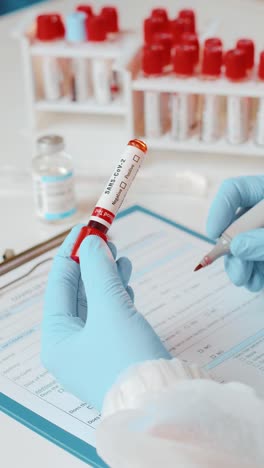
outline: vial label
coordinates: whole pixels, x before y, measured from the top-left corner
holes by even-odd
[[[228,141],[232,144],[238,144],[242,143],[247,140],[248,136],[249,128],[249,99],[246,97],[232,96],[227,97],[227,137]]]
[[[187,139],[190,135],[190,129],[191,115],[193,108],[192,95],[183,93],[179,94],[173,94],[171,97],[171,137],[179,140],[183,140]]]
[[[33,175],[33,184],[36,209],[38,216],[47,220],[59,220],[70,216],[76,212],[75,196],[73,182],[73,172],[66,173],[68,174],[53,176],[45,176]]]
[[[264,145],[264,98],[260,98],[258,107],[256,123],[255,136],[255,142],[259,145]]]
[[[101,223],[109,228],[114,220],[116,214],[120,208],[127,193],[142,163],[145,154],[139,149],[128,145],[108,182],[94,210],[90,219]]]
[[[220,97],[215,95],[205,95],[204,98],[203,103],[202,126],[201,135],[201,139],[205,142],[209,143],[214,141],[218,139],[220,135]]]
[[[54,57],[44,56],[42,59],[43,83],[44,93],[45,99],[50,100],[58,100],[61,96],[61,90],[62,76],[60,68],[57,59]]]
[[[98,104],[108,104],[112,101],[110,81],[111,76],[110,71],[111,73],[109,60],[102,60],[94,59],[92,63],[92,78],[94,95],[96,100]]]
[[[147,137],[151,137],[155,138],[161,136],[162,132],[161,114],[162,110],[161,105],[161,97],[159,92],[146,91],[144,94],[144,116],[145,134]]]

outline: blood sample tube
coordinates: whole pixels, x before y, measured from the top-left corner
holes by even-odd
[[[132,139],[128,144],[121,158],[109,180],[93,211],[87,226],[82,228],[71,253],[71,258],[77,262],[79,262],[79,249],[82,242],[88,235],[97,235],[106,241],[107,239],[106,235],[115,217],[123,202],[134,179],[147,153],[147,146],[143,141],[136,139]]]
[[[95,99],[98,104],[103,105],[110,103],[112,99],[111,88],[111,61],[108,59],[94,58],[91,65],[92,69],[92,80],[93,88]],[[107,37],[106,20],[101,16],[90,16],[86,18],[87,33],[89,41],[96,42],[100,43],[106,41]]]
[[[186,30],[185,28],[186,24],[185,20],[181,18],[175,18],[177,19],[173,19],[170,23],[170,31],[172,35],[172,40],[174,45],[180,44],[182,35]]]
[[[87,4],[80,4],[76,6],[76,11],[78,11],[82,12],[86,14],[86,16],[93,16],[94,12],[93,14],[93,7],[91,5]]]
[[[161,17],[157,16],[158,17],[150,17],[145,19],[143,25],[143,29],[144,43],[146,44],[150,44],[153,42],[153,38],[155,34],[159,33],[168,32],[169,28],[169,23],[166,21]]]
[[[255,47],[254,43],[251,39],[243,38],[238,40],[236,44],[236,48],[240,49],[245,51],[246,57],[246,68],[250,74],[254,66],[254,61]]]
[[[196,31],[196,16],[194,10],[190,9],[183,9],[179,11],[178,16],[179,18],[186,19],[190,22],[191,26],[189,30],[189,32],[195,33]]]
[[[209,47],[213,47],[215,46],[223,48],[223,44],[221,39],[218,37],[208,37],[204,42],[204,48]]]
[[[260,97],[259,100],[258,104],[258,108],[256,120],[255,137],[255,142],[259,145],[264,145],[264,97]],[[260,81],[264,82],[264,51],[260,52],[260,57],[258,67],[258,77]]]
[[[238,144],[242,143],[248,139],[249,125],[249,97],[239,96],[235,94],[227,97],[227,140],[232,144]],[[238,49],[228,50],[225,56],[225,73],[227,78],[234,83],[239,84],[247,79],[246,59],[246,54],[244,50]]]
[[[81,102],[86,101],[91,94],[91,83],[89,83],[90,74],[90,70],[88,68],[90,64],[86,58],[80,57],[73,57],[71,62],[72,66],[73,80],[73,97],[77,102]],[[86,30],[85,26],[86,14],[80,11],[75,12],[70,14],[66,17],[66,40],[71,44],[75,46],[86,41]]]
[[[168,22],[169,21],[167,9],[165,8],[153,8],[151,12],[151,17],[154,18],[158,17],[163,19],[164,22]]]
[[[221,100],[220,96],[213,94],[205,94],[203,98],[202,124],[201,129],[201,139],[205,142],[212,142],[218,139],[220,135],[220,108]],[[223,57],[222,48],[218,46],[208,46],[203,49],[202,72],[202,78],[205,80],[217,80],[221,75],[222,61]]]
[[[51,101],[59,99],[62,95],[62,88],[63,78],[61,69],[57,58],[52,56],[44,55],[42,58],[42,74],[44,95],[45,99]],[[43,14],[36,17],[36,39],[41,42],[53,42],[58,41],[64,38],[65,30],[60,14]]]
[[[114,38],[118,33],[119,31],[118,16],[118,12],[116,7],[112,6],[106,6],[101,9],[100,16],[101,16],[105,19],[106,25],[107,34],[110,38]]]
[[[192,95],[185,93],[173,93],[171,97],[171,135],[173,139],[183,140],[187,139],[190,135],[191,128],[190,123],[194,120],[191,114],[193,112],[192,99]],[[173,69],[176,76],[181,79],[187,79],[193,76],[195,70],[194,53],[195,49],[194,46],[185,44],[175,46],[172,53]]]
[[[149,90],[144,92],[144,120],[145,134],[146,136],[155,138],[160,136],[163,131],[161,100],[161,94],[156,91]],[[163,71],[164,49],[163,45],[157,44],[158,45],[146,46],[143,48],[142,65],[143,74],[147,78],[156,78],[162,75]]]

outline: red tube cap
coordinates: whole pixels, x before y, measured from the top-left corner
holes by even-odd
[[[245,51],[246,55],[246,68],[248,69],[252,69],[254,65],[254,59],[255,47],[254,42],[250,39],[244,38],[237,41],[236,48],[240,49]]]
[[[179,44],[181,41],[181,37],[184,32],[186,32],[185,25],[186,27],[186,22],[184,19],[180,18],[176,18],[170,22],[170,30],[172,35],[172,39],[174,44]]]
[[[88,16],[93,16],[94,12],[93,14],[93,9],[91,5],[87,4],[79,4],[81,5],[77,5],[76,10],[77,11],[83,12],[84,13]]]
[[[196,50],[193,45],[183,44],[179,44],[181,45],[176,45],[172,52],[172,56],[173,66],[174,71],[177,75],[186,76],[191,76],[194,74],[195,62],[195,54]]]
[[[260,80],[264,80],[264,52],[263,50],[260,54],[260,57],[258,67],[258,76]]]
[[[195,54],[194,52],[195,59],[195,63],[198,63],[199,59],[199,51],[200,49],[199,40],[196,34],[190,33],[184,33],[181,38],[181,42],[184,44],[191,45],[195,48]]]
[[[169,20],[167,10],[166,8],[154,8],[151,13],[151,17],[156,18],[154,17],[159,17],[163,19],[163,21],[164,21],[168,22]]]
[[[60,14],[54,13],[46,14],[38,15],[36,19],[36,38],[41,41],[49,41],[63,38],[65,33],[64,25]]]
[[[107,32],[111,33],[115,33],[119,31],[118,18],[118,11],[116,7],[112,6],[106,6],[102,8],[101,12],[101,16],[105,19],[106,23]]]
[[[144,21],[143,29],[144,33],[144,42],[147,44],[151,44],[153,40],[153,38],[156,33],[167,32],[168,30],[168,23],[165,21],[160,17],[149,17],[151,18],[146,18]]]
[[[164,64],[164,46],[160,44],[155,44],[151,46],[146,45],[143,49],[142,62],[142,69],[145,75],[160,75],[162,72]]]
[[[194,10],[190,9],[183,9],[181,10],[180,10],[178,15],[180,19],[181,18],[188,19],[191,24],[191,28],[193,30],[189,32],[195,32],[196,30],[196,16]]]
[[[164,47],[163,62],[164,66],[170,64],[171,60],[172,37],[172,35],[170,33],[158,33],[157,35],[156,33],[153,39],[153,44],[160,44]]]
[[[106,23],[105,19],[101,16],[88,16],[86,19],[86,27],[87,37],[89,41],[98,42],[102,42],[106,40],[107,36],[107,32]]]
[[[221,47],[222,49],[223,44],[221,39],[218,37],[212,37],[207,39],[206,39],[204,43],[204,47]]]
[[[202,70],[202,74],[206,76],[216,77],[220,75],[221,73],[221,69],[223,61],[223,57],[222,48],[218,46],[213,46],[209,47],[205,47],[203,51]]]
[[[230,79],[231,80],[235,80],[235,81],[244,79],[245,78],[247,74],[246,61],[246,53],[244,50],[238,49],[232,49],[227,52],[225,56],[225,71],[226,77]]]

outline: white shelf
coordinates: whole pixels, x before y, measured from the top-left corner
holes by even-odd
[[[94,99],[84,102],[77,102],[67,101],[62,99],[57,101],[49,101],[41,100],[35,102],[35,108],[37,111],[54,112],[77,113],[83,113],[111,115],[125,115],[126,109],[121,99],[117,99],[106,105],[101,105],[96,103]]]
[[[211,143],[205,143],[200,140],[198,135],[192,136],[190,139],[182,141],[173,140],[168,133],[158,138],[151,138],[141,137],[146,142],[150,149],[171,150],[186,152],[186,151],[191,152],[207,153],[216,154],[226,154],[242,156],[253,156],[264,157],[264,147],[255,145],[253,141],[251,140],[239,145],[233,145],[229,143],[223,138]]]
[[[257,97],[255,98],[264,97],[264,82],[250,80],[238,83],[231,82],[224,78],[222,78],[215,80],[203,80],[195,77],[184,79],[179,79],[172,75],[169,75],[160,77],[150,78],[139,77],[132,82],[133,90],[140,91],[174,92],[182,92],[200,94],[215,94],[225,96],[233,95],[240,96]]]

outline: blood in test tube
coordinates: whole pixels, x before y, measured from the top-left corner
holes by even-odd
[[[202,111],[201,138],[204,142],[210,143],[216,140],[220,137],[221,98],[219,95],[213,94],[206,94],[203,96]],[[202,65],[201,76],[203,80],[216,80],[220,78],[222,70],[223,54],[221,46],[206,45],[203,50]]]
[[[258,107],[256,119],[255,136],[255,142],[259,145],[264,145],[264,97],[260,97],[258,103]],[[264,84],[264,52],[263,50],[260,54],[258,66],[258,80]]]
[[[181,43],[193,46],[194,50],[194,54],[195,72],[198,72],[199,59],[200,55],[200,47],[199,40],[196,34],[187,32],[182,35],[181,39]],[[190,97],[190,104],[192,109],[190,113],[190,124],[191,128],[195,127],[195,126],[197,122],[198,100],[198,95],[193,93]]]
[[[59,64],[58,58],[53,56],[44,55],[41,62],[42,68],[42,74],[44,97],[46,100],[53,101],[59,99],[62,95],[62,88],[63,80],[62,71]],[[38,15],[36,19],[36,40],[43,43],[54,43],[63,39],[65,34],[65,30],[61,15],[53,13],[51,14],[46,14]]]
[[[142,140],[134,139],[128,142],[127,146],[114,170],[101,195],[92,213],[88,225],[82,228],[73,248],[71,255],[71,257],[74,261],[79,262],[79,249],[82,242],[88,235],[96,235],[107,241],[107,233],[113,222],[117,213],[121,206],[141,165],[145,158],[147,151],[147,146]]]
[[[158,138],[163,132],[164,126],[162,120],[162,110],[161,93],[154,90],[146,90],[144,93],[144,119],[145,135],[148,137]],[[149,79],[161,77],[163,73],[164,59],[164,47],[160,44],[154,44],[151,46],[144,46],[142,53],[142,70],[145,77]]]
[[[249,129],[249,98],[244,96],[239,96],[234,91],[234,95],[227,96],[227,121],[226,132],[227,140],[232,144],[239,144],[244,142],[248,139]],[[231,81],[235,84],[243,83],[247,79],[246,56],[246,51],[239,49],[231,49],[225,55],[225,74],[228,80]]]
[[[184,140],[190,136],[191,128],[191,122],[195,119],[192,115],[193,109],[192,94],[179,92],[181,93],[173,93],[171,96],[171,135],[173,139]],[[174,47],[172,54],[173,69],[176,77],[183,80],[188,79],[194,75],[195,71],[195,59],[194,61],[195,53],[194,55],[195,49],[193,45],[181,44]]]

